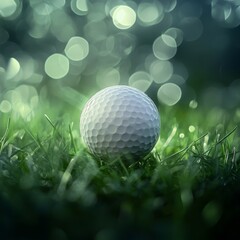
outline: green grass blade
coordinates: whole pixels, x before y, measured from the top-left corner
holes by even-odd
[[[57,193],[61,196],[63,195],[66,189],[66,187],[71,177],[71,173],[73,169],[73,168],[78,160],[79,160],[79,154],[77,155],[71,159],[65,171],[62,176],[60,183],[58,187]]]
[[[76,146],[75,145],[73,136],[72,131],[72,125],[69,124],[69,132],[71,141],[71,145],[73,148],[75,155],[76,153]]]
[[[237,130],[238,126],[235,126],[233,130],[232,130],[219,140],[218,140],[216,144],[220,144],[221,143],[231,135]]]
[[[4,148],[6,140],[10,127],[11,120],[9,117],[5,131],[1,139],[0,140],[0,154]]]

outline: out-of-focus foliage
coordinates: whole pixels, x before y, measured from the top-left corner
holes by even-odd
[[[236,0],[229,1],[225,0],[198,1],[174,0],[129,1],[102,0],[97,1],[89,0],[1,0],[0,5],[0,114],[14,112],[25,118],[30,115],[42,100],[48,100],[76,105],[77,99],[81,100],[100,89],[109,86],[119,84],[126,84],[140,89],[148,93],[155,101],[168,106],[174,105],[178,103],[187,104],[191,101],[203,102],[203,104],[220,105],[230,108],[237,107],[240,101],[239,58],[239,49],[240,36],[237,29],[240,24],[240,2]]]

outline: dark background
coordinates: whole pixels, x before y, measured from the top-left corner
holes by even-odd
[[[194,99],[205,105],[218,105],[230,108],[236,108],[239,103],[240,82],[239,77],[240,35],[239,31],[240,19],[240,1],[218,1],[214,0],[200,1],[195,0],[187,1],[182,0],[174,1],[140,1],[143,3],[160,4],[164,15],[163,19],[157,23],[143,26],[138,18],[133,26],[125,30],[119,29],[113,24],[109,9],[119,5],[129,5],[136,13],[140,2],[138,1],[87,1],[88,11],[79,15],[72,10],[72,4],[77,1],[56,0],[52,1],[38,1],[32,0],[26,1],[16,0],[17,9],[11,16],[0,16],[0,101],[5,99],[6,92],[15,89],[21,85],[33,86],[36,90],[39,98],[56,99],[75,104],[71,99],[72,92],[67,92],[71,88],[77,96],[83,95],[87,97],[103,87],[96,84],[96,78],[98,71],[113,67],[118,69],[121,78],[119,84],[128,84],[129,77],[136,71],[149,71],[143,68],[143,61],[152,53],[153,41],[168,29],[174,27],[183,31],[183,42],[178,46],[176,55],[169,60],[173,65],[174,73],[178,71],[176,66],[181,64],[185,82],[180,85],[182,96],[178,104],[187,104]],[[52,54],[57,53],[64,54],[64,49],[68,40],[74,36],[81,36],[89,42],[90,51],[87,57],[80,64],[82,69],[75,73],[71,72],[79,67],[71,60],[68,74],[61,79],[53,79],[43,70],[46,59]],[[35,62],[31,72],[38,74],[38,80],[33,82],[31,74],[25,78],[18,76],[13,79],[6,79],[10,58],[16,58],[24,73],[24,65],[21,61]],[[103,44],[107,45],[107,39],[110,35],[115,37],[115,44],[113,52],[119,59],[115,64],[111,64],[112,60],[108,55],[103,56],[99,54]],[[157,92],[161,85],[153,82],[146,92],[157,102]],[[40,38],[32,37],[30,33],[34,28],[44,32]],[[183,25],[186,18],[199,20],[200,25],[193,25],[190,20],[189,25]],[[202,33],[195,39],[191,41],[191,34],[198,30]],[[125,55],[124,50],[132,45],[132,52]],[[91,31],[86,27],[90,22],[94,27]],[[69,25],[74,30],[71,34],[67,34]],[[59,36],[63,36],[66,30],[65,40],[59,40]],[[100,37],[101,33],[105,33],[105,39]],[[40,20],[36,21],[36,15]],[[2,4],[9,1],[4,0]],[[64,95],[62,89],[66,90]],[[43,25],[46,19],[47,24]]]

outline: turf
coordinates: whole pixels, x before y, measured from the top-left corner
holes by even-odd
[[[2,239],[89,239],[104,240],[127,239],[172,239],[176,240],[199,239],[223,239],[236,237],[240,223],[240,154],[239,150],[240,142],[240,132],[238,126],[240,118],[240,110],[227,111],[220,108],[209,109],[197,108],[161,108],[161,137],[151,154],[134,162],[126,162],[113,159],[95,159],[82,145],[79,134],[79,111],[75,109],[66,111],[56,110],[53,114],[51,108],[46,107],[26,121],[17,115],[0,114],[0,230]]]

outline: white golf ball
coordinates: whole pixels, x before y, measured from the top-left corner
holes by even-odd
[[[104,89],[95,94],[85,105],[80,118],[80,131],[82,139],[92,154],[101,158],[125,158],[129,159],[138,157],[142,157],[148,154],[153,148],[158,140],[160,129],[160,117],[157,108],[151,99],[144,93],[134,88],[126,86],[112,86]]]

